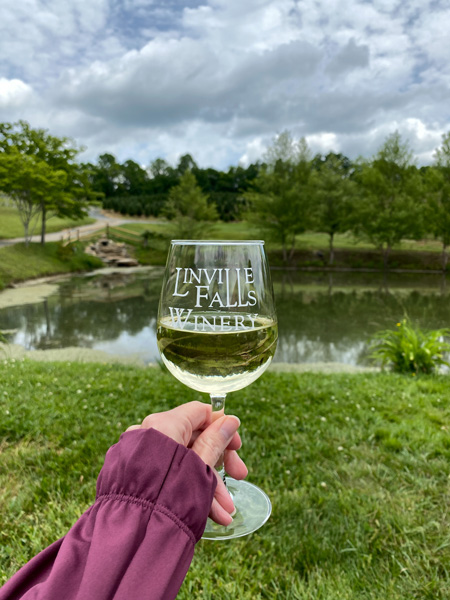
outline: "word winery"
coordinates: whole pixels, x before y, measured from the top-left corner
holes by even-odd
[[[186,309],[169,307],[171,324],[173,328],[190,331],[203,332],[222,332],[250,330],[257,328],[257,322],[258,314],[213,314],[215,313],[203,314],[193,313],[192,309]]]

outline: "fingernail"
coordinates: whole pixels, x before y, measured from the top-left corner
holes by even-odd
[[[240,421],[238,417],[228,415],[223,421],[220,427],[220,430],[226,439],[231,438],[237,430],[240,425]]]
[[[229,515],[230,517],[230,521],[223,526],[227,527],[233,523],[233,517],[232,519],[231,515]]]

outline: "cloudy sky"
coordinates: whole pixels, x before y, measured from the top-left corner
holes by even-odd
[[[28,120],[33,126],[48,128],[54,135],[69,136],[87,148],[82,159],[94,160],[103,152],[112,152],[121,161],[131,158],[144,165],[161,156],[174,165],[180,155],[190,152],[200,166],[221,168],[257,160],[276,134],[288,128],[295,137],[305,136],[313,152],[339,151],[351,157],[372,155],[390,132],[397,130],[409,141],[419,164],[429,164],[444,132],[450,131],[450,2],[444,0],[36,0],[0,0],[0,121]]]

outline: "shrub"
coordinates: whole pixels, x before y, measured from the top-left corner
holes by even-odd
[[[414,375],[418,373],[431,374],[435,372],[437,368],[443,365],[450,367],[450,363],[446,360],[446,354],[450,352],[450,344],[443,339],[450,334],[450,329],[431,330],[426,332],[412,325],[409,319],[405,318],[397,324],[395,329],[380,331],[373,336],[370,346],[372,352],[370,356],[376,363],[380,363],[383,368],[387,365],[396,373],[410,373]]]
[[[80,271],[93,270],[104,266],[103,262],[98,257],[87,254],[85,254],[83,244],[79,242],[75,242],[67,244],[58,243],[56,254],[59,260],[70,265],[70,271],[76,272]]]

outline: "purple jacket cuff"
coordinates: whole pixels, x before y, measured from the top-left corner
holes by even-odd
[[[112,446],[107,452],[104,465],[99,475],[97,483],[97,502],[104,498],[121,496],[125,499],[148,502],[163,512],[170,513],[192,532],[195,542],[200,539],[204,529],[216,487],[216,478],[212,469],[208,466],[191,450],[184,447],[155,429],[141,429],[123,433],[118,443]]]

